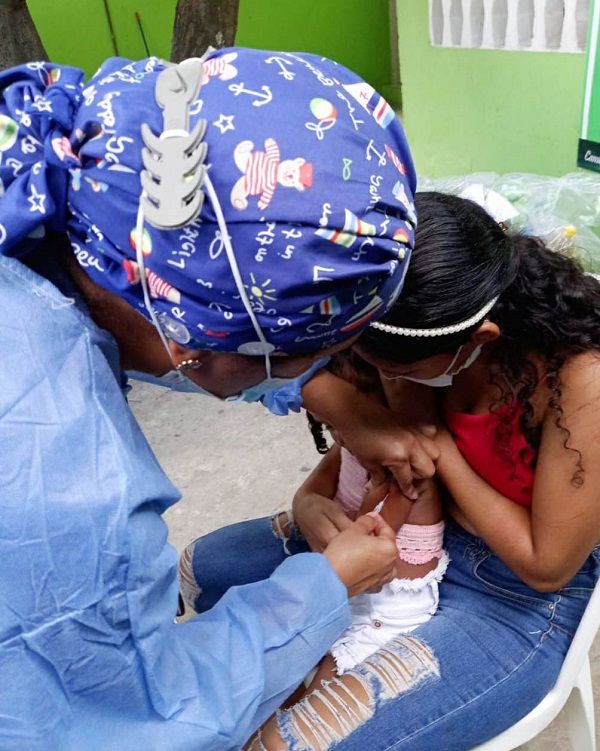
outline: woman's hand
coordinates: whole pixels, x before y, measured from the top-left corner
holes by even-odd
[[[413,477],[421,480],[435,475],[435,463],[439,455],[438,449],[421,425],[418,429],[403,426],[399,420],[389,409],[378,403],[370,396],[363,394],[351,384],[325,371],[320,371],[302,387],[304,406],[320,421],[336,429],[339,438],[371,475],[373,485],[381,485],[393,477],[404,495],[414,501],[418,496],[413,484]]]
[[[323,552],[347,589],[349,597],[371,590],[376,590],[395,577],[395,566],[398,556],[395,535],[393,531],[378,514],[368,514],[356,520],[345,530],[334,537]]]
[[[334,537],[344,530],[352,526],[352,522],[342,509],[340,505],[331,499],[317,493],[313,492],[298,495],[294,498],[293,507],[294,520],[311,549],[315,552],[323,552]]]
[[[389,491],[388,481],[393,477],[404,495],[411,500],[417,500],[418,494],[413,483],[413,479],[423,479],[432,477],[435,473],[435,463],[439,457],[439,449],[431,438],[426,434],[427,428],[423,426],[413,428],[402,425],[392,412],[383,406],[375,403],[369,397],[359,394],[354,402],[352,410],[345,415],[342,423],[336,426],[343,442],[370,474],[373,486],[386,485],[382,497]]]

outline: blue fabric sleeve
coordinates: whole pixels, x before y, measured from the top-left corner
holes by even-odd
[[[0,748],[4,751],[146,751],[227,751],[238,748],[248,736],[279,705],[349,623],[346,590],[322,554],[304,554],[285,562],[269,580],[230,591],[214,609],[183,624],[173,622],[177,606],[176,551],[167,543],[167,528],[160,514],[180,496],[159,467],[121,393],[116,344],[51,284],[14,260],[0,257],[0,316],[5,332],[0,340],[0,456],[3,478],[0,488],[0,558],[4,572],[0,578],[0,677],[5,690],[0,690]]]
[[[327,365],[330,359],[328,356],[315,362],[309,370],[293,381],[282,386],[274,391],[268,393],[261,397],[262,403],[268,408],[270,412],[278,416],[285,416],[291,411],[296,412],[300,412],[303,402],[301,391],[304,384],[309,381],[316,372]]]
[[[153,705],[160,715],[171,720],[163,730],[166,742],[169,734],[182,732],[187,724],[193,726],[193,750],[198,751],[223,751],[239,748],[252,732],[272,714],[324,654],[349,623],[346,591],[324,556],[307,552],[286,560],[268,580],[231,589],[213,609],[182,624],[175,624],[159,638],[160,626],[139,643],[139,652],[145,664],[148,687]],[[157,738],[155,730],[147,736],[149,743]],[[174,683],[174,669],[178,677]]]

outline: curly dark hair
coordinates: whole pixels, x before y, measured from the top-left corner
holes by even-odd
[[[534,424],[534,414],[530,399],[541,377],[531,357],[539,357],[545,369],[543,375],[549,392],[548,405],[555,413],[557,426],[565,433],[564,446],[578,455],[573,482],[580,485],[583,480],[582,453],[569,445],[570,435],[562,420],[560,368],[572,355],[592,350],[600,350],[600,285],[594,277],[585,274],[577,261],[548,249],[540,239],[504,231],[480,206],[468,200],[435,192],[423,192],[416,195],[416,206],[419,219],[413,253],[401,297],[381,321],[395,326],[425,328],[450,325],[468,319],[497,295],[499,299],[487,316],[499,326],[501,335],[496,344],[490,366],[490,381],[498,388],[498,398],[489,406],[492,412],[502,411],[498,437],[505,448],[516,410],[520,410],[519,427],[531,449],[539,448],[540,427]],[[391,335],[371,327],[361,336],[360,345],[376,357],[392,362],[409,363],[444,353],[455,352],[481,324],[483,317],[469,329],[450,335],[434,337],[410,337]]]

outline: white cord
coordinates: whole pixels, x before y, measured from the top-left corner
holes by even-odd
[[[215,213],[230,266],[235,283],[245,308],[251,320],[254,329],[260,341],[265,347],[265,365],[267,378],[271,378],[271,364],[268,350],[273,348],[266,338],[257,320],[245,290],[243,282],[231,243],[226,224],[218,197],[207,172],[204,181],[213,209]]]
[[[271,365],[269,353],[275,348],[269,343],[262,330],[255,315],[245,289],[228,232],[226,223],[218,197],[209,176],[206,171],[203,181],[216,216],[223,243],[234,280],[244,306],[259,340],[263,346],[266,374],[267,378],[271,378]],[[160,336],[164,346],[171,357],[169,345],[152,305],[147,282],[144,258],[142,250],[144,219],[142,200],[147,197],[145,191],[142,191],[138,209],[135,233],[136,239],[136,258],[143,292],[144,302],[152,321]],[[186,131],[179,128],[162,132],[160,138],[185,137],[190,134]]]
[[[245,308],[251,320],[254,329],[260,341],[267,348],[271,346],[264,334],[257,320],[246,293],[228,233],[227,228],[219,201],[209,176],[205,174],[205,183],[209,197],[215,213],[230,266],[235,283]],[[136,256],[145,305],[148,312],[165,348],[171,357],[169,345],[152,305],[147,281],[143,249],[143,237],[144,217],[141,199],[146,196],[144,190],[141,195],[138,209],[135,234],[136,234]],[[271,378],[271,365],[269,352],[265,350],[265,366],[267,378]]]
[[[146,196],[145,191],[142,191],[138,208],[135,233],[136,239],[136,259],[140,276],[140,282],[142,286],[144,301],[146,308],[168,354],[171,360],[171,353],[167,339],[163,331],[157,316],[152,306],[148,286],[143,252],[142,248],[143,240],[143,235],[144,217],[141,199]]]

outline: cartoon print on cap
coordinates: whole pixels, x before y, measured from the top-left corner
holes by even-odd
[[[287,355],[316,353],[357,333],[383,312],[400,290],[414,240],[413,198],[416,176],[401,124],[385,100],[353,72],[320,56],[238,48],[212,52],[204,66],[204,85],[188,112],[190,129],[206,120],[204,138],[213,191],[209,188],[197,222],[169,231],[146,223],[134,230],[140,195],[139,174],[143,168],[141,126],[144,122],[157,134],[164,124],[164,111],[156,97],[156,86],[166,64],[155,57],[134,62],[111,57],[87,84],[82,70],[43,63],[0,72],[0,193],[0,255],[24,256],[34,248],[48,223],[64,224],[87,272],[96,283],[115,293],[151,321],[153,312],[166,334],[183,346],[235,352],[256,340],[256,329],[237,285],[246,283],[245,295],[270,346]],[[136,244],[144,256],[147,276],[135,282]],[[147,308],[142,287],[147,283],[152,300]],[[232,250],[241,282],[230,263]],[[129,283],[123,262],[128,261]]]
[[[412,224],[416,224],[416,215],[414,205],[410,200],[407,195],[404,183],[401,181],[397,181],[392,190],[394,196],[405,208],[407,212],[407,218]]]
[[[91,187],[94,192],[106,192],[109,188],[108,184],[101,181],[98,181],[86,176],[85,179]]]
[[[217,77],[221,80],[225,81],[230,80],[237,75],[237,68],[231,64],[238,56],[236,52],[223,54],[221,57],[213,57],[203,62],[203,74],[201,84],[203,85],[209,82],[210,78]]]
[[[316,123],[308,122],[304,125],[307,129],[313,131],[319,140],[323,140],[326,131],[333,127],[337,120],[337,111],[334,105],[329,101],[320,97],[312,99],[309,104],[310,111],[318,122]]]
[[[61,137],[53,138],[51,142],[52,146],[54,152],[62,162],[66,157],[74,160],[77,164],[81,163],[79,158],[73,151],[69,138],[63,136]]]
[[[340,329],[344,332],[350,332],[362,326],[374,316],[384,303],[380,296],[376,294],[376,289],[372,289],[369,294],[371,298],[364,307],[363,307],[354,315],[349,319],[347,325]]]
[[[14,145],[17,139],[19,128],[15,120],[3,114],[0,114],[0,151],[3,152],[11,149]]]
[[[146,269],[146,276],[148,283],[148,288],[152,297],[156,298],[160,297],[178,305],[181,301],[181,294],[177,289],[163,279],[153,271]],[[128,282],[133,285],[140,283],[140,273],[138,263],[127,259],[121,263],[126,273]]]
[[[149,256],[152,251],[152,242],[150,234],[146,228],[144,228],[142,234],[142,252],[144,256]],[[129,239],[131,247],[135,250],[137,250],[137,228],[133,227],[130,231],[129,235]]]
[[[331,297],[324,298],[316,305],[312,305],[300,311],[303,314],[314,314],[316,307],[322,315],[333,316],[340,314],[342,310],[339,300],[334,296],[329,296]]]
[[[391,122],[395,119],[395,115],[394,111],[385,99],[371,86],[364,82],[345,85],[343,87],[375,120],[382,128],[387,128]]]
[[[374,236],[376,233],[376,228],[374,224],[366,222],[347,209],[344,209],[345,220],[343,229],[331,228],[321,228],[315,231],[316,234],[328,240],[333,243],[341,245],[348,248],[352,246],[359,236]]]
[[[303,191],[312,186],[313,171],[312,164],[300,157],[281,161],[279,147],[274,139],[268,138],[265,142],[265,151],[253,151],[254,145],[252,141],[246,140],[239,143],[234,151],[234,160],[239,170],[245,174],[237,180],[231,191],[231,204],[240,211],[248,206],[247,196],[259,196],[258,207],[262,210],[266,209],[270,203],[277,184],[287,187],[292,187],[299,191]]]
[[[385,146],[385,150],[394,165],[398,170],[401,175],[405,176],[407,173],[406,168],[404,164],[390,146],[386,144]]]
[[[60,79],[61,75],[61,71],[60,68],[54,68],[46,71],[46,82],[47,86],[57,83]]]

